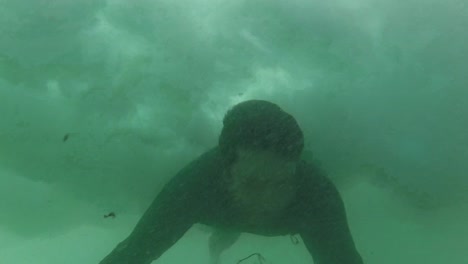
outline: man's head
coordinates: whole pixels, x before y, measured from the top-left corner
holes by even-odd
[[[259,100],[250,100],[238,104],[228,111],[223,120],[223,128],[219,140],[219,146],[226,162],[229,164],[235,161],[237,156],[237,149],[244,148],[256,150],[266,150],[277,154],[289,160],[298,160],[304,147],[304,140],[302,131],[299,126],[294,117],[284,111],[277,105],[267,101]]]
[[[228,169],[229,180],[229,187],[236,201],[248,209],[263,215],[270,215],[276,213],[283,208],[291,201],[297,187],[295,175],[296,165],[300,158],[304,143],[303,134],[295,119],[276,105],[267,101],[254,100],[241,103],[233,107],[226,115],[223,122],[224,126],[219,139],[219,146]]]

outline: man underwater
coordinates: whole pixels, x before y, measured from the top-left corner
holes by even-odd
[[[213,227],[216,231],[211,235],[209,243],[212,264],[219,263],[219,255],[234,243],[242,231],[260,235],[269,236],[292,235],[299,234],[316,264],[363,264],[362,259],[355,246],[348,224],[344,205],[341,197],[333,183],[315,167],[300,158],[304,145],[303,133],[295,119],[275,104],[261,100],[251,100],[237,104],[225,115],[218,145],[200,156],[180,171],[164,187],[141,218],[131,234],[114,249],[100,264],[148,264],[157,259],[167,250],[178,241],[191,226],[198,223]]]

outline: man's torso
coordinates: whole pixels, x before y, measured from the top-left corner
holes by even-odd
[[[201,204],[192,208],[201,211],[197,214],[199,217],[199,223],[217,228],[239,232],[245,232],[268,236],[276,236],[292,234],[297,234],[304,220],[302,216],[305,210],[316,210],[320,201],[314,202],[314,197],[319,197],[319,184],[315,184],[316,181],[324,180],[321,175],[311,175],[310,171],[314,171],[307,162],[301,161],[296,172],[296,176],[298,179],[299,187],[292,202],[275,217],[266,217],[252,213],[248,213],[234,202],[223,178],[225,171],[220,161],[219,152],[215,149],[202,157],[208,164],[206,171],[197,176],[200,177],[192,187],[194,192],[200,194],[196,201]]]

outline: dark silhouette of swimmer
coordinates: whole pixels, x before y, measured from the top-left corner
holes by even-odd
[[[236,105],[225,115],[218,145],[200,156],[176,174],[164,187],[141,218],[131,234],[114,249],[100,264],[148,264],[157,259],[167,250],[178,241],[191,226],[197,223],[208,225],[215,229],[210,238],[209,245],[212,263],[219,263],[219,255],[234,243],[242,232],[246,232],[265,236],[300,235],[302,240],[316,264],[359,264],[364,263],[356,248],[349,228],[342,198],[333,183],[315,166],[301,159],[304,143],[303,134],[295,119],[275,104],[260,100],[250,100]]]

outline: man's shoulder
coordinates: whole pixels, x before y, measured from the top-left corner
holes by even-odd
[[[217,146],[202,153],[197,157],[180,169],[176,175],[171,179],[174,181],[184,181],[196,183],[201,183],[205,182],[211,178],[219,175],[224,170],[223,167],[222,157]]]
[[[214,147],[200,154],[184,167],[182,170],[185,170],[192,167],[193,167],[216,170],[222,169],[223,162],[222,161],[222,157],[220,151],[218,147]]]
[[[317,204],[317,205],[329,199],[336,199],[339,195],[335,185],[332,180],[328,177],[324,169],[318,165],[312,162],[305,161],[301,161],[298,168],[298,173],[301,180],[301,189],[302,197],[310,203]]]
[[[298,175],[303,181],[308,182],[315,185],[318,184],[332,184],[325,171],[320,165],[314,162],[303,160],[299,162],[297,170],[298,170]]]
[[[217,184],[216,178],[222,170],[222,168],[219,162],[220,159],[219,152],[215,147],[201,154],[179,170],[164,186],[159,195],[168,199],[179,199],[183,197],[199,198],[199,196],[209,196],[209,192],[215,187],[214,184]]]

